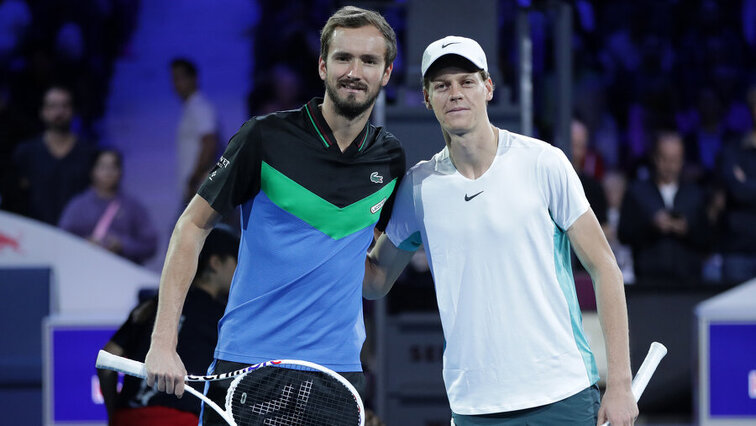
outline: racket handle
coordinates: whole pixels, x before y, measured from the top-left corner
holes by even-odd
[[[661,360],[667,353],[667,348],[662,344],[658,342],[653,342],[650,347],[649,351],[634,378],[631,387],[636,402],[638,402],[648,383],[651,377],[655,371]],[[601,426],[609,426],[610,422],[606,422]]]
[[[145,366],[143,363],[115,355],[103,350],[100,350],[97,357],[96,364],[96,368],[113,370],[114,371],[121,372],[133,376],[141,378],[146,378],[146,371]]]

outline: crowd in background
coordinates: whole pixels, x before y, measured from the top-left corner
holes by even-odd
[[[736,283],[756,275],[756,88],[756,1],[619,0],[610,2],[575,0],[573,4],[573,161],[628,283],[681,286],[703,283]],[[58,225],[68,202],[80,193],[98,194],[92,161],[98,147],[98,123],[104,112],[114,61],[128,52],[129,38],[135,27],[139,1],[93,0],[74,2],[7,0],[0,2],[0,198],[0,207]],[[261,19],[254,30],[252,91],[246,96],[250,116],[298,107],[324,90],[313,70],[319,54],[319,26],[340,3],[334,0],[300,1],[286,2],[258,1]],[[507,87],[517,103],[517,50],[514,22],[518,8],[530,4],[537,137],[553,141],[554,91],[553,17],[546,1],[501,1],[499,9],[499,62],[503,79],[496,85]],[[54,211],[43,205],[44,218],[35,209],[34,198],[34,178],[18,168],[40,155],[57,164],[70,152],[80,152],[77,180]],[[399,53],[387,95],[389,105],[400,101],[395,91],[403,82],[403,29],[406,24],[401,2],[375,2],[399,36]],[[72,114],[63,132],[53,116],[44,114],[51,86],[69,94]],[[101,201],[101,212],[85,237],[93,240],[93,230],[113,205]],[[50,136],[60,136],[62,152],[50,147]],[[62,168],[58,180],[73,179]],[[112,158],[113,167],[121,168],[121,157]],[[131,260],[145,261],[146,251]]]

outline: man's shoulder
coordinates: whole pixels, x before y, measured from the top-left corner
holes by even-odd
[[[304,122],[304,114],[301,108],[296,109],[277,111],[261,115],[251,117],[245,124],[264,129],[273,129],[292,126],[301,127]]]
[[[648,178],[637,178],[628,185],[627,191],[636,196],[640,196],[647,197],[659,191],[652,179]]]
[[[418,182],[432,175],[439,174],[450,174],[455,172],[454,167],[450,160],[447,148],[444,149],[435,154],[428,160],[421,160],[407,170],[407,176]]]
[[[501,130],[504,132],[503,137],[505,145],[514,148],[532,150],[537,152],[544,151],[549,151],[557,148],[545,141],[529,136],[512,132],[507,130]]]
[[[25,140],[20,142],[16,148],[16,152],[23,153],[38,150],[44,147],[44,142],[41,134]]]
[[[215,110],[214,105],[210,101],[201,91],[197,91],[188,99],[186,103],[186,107],[190,109],[208,109]]]

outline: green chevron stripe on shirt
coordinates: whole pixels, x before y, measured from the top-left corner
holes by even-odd
[[[292,180],[265,162],[262,162],[261,175],[261,189],[271,201],[284,210],[294,215],[332,238],[337,240],[376,223],[379,219],[381,210],[385,202],[391,194],[396,184],[396,178],[374,193],[350,205],[340,208],[318,196]]]

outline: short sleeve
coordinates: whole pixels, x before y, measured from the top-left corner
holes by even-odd
[[[206,102],[197,104],[195,117],[195,122],[198,134],[202,135],[213,134],[217,133],[217,120],[215,110],[212,105]]]
[[[583,214],[588,210],[589,205],[579,178],[566,156],[560,149],[550,146],[539,156],[538,165],[541,189],[546,199],[551,217],[560,229],[566,230]]]
[[[220,214],[224,215],[256,195],[260,187],[260,174],[261,160],[260,139],[258,135],[258,125],[256,120],[252,119],[244,124],[241,128],[231,139],[225,151],[211,171],[197,193],[207,201]]]
[[[401,182],[397,191],[391,217],[386,228],[386,235],[396,247],[408,251],[415,251],[419,249],[422,244],[415,211],[412,171],[410,170]]]

